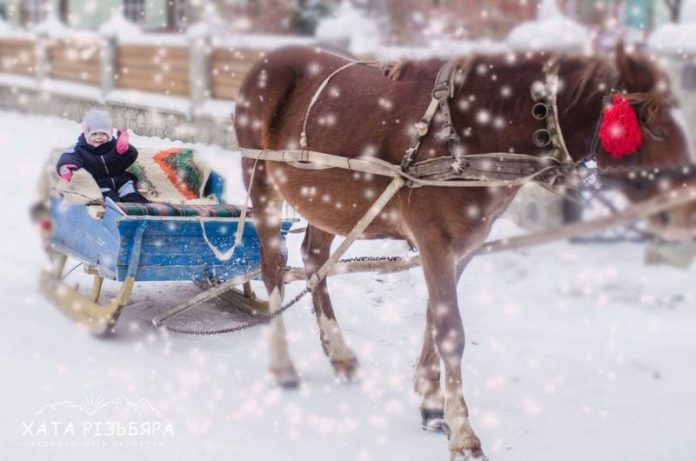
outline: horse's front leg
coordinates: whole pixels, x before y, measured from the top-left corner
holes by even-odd
[[[314,309],[319,328],[321,344],[325,353],[329,358],[337,376],[342,379],[353,379],[357,370],[358,362],[352,350],[347,346],[336,318],[328,292],[326,278],[318,284],[312,294]],[[330,256],[331,243],[336,236],[309,225],[302,246],[302,254],[306,272],[310,274],[319,269]]]
[[[420,409],[423,429],[431,431],[443,430],[444,416],[444,395],[441,389],[440,382],[440,357],[434,339],[434,326],[428,321],[426,321],[422,350],[415,368],[414,381],[414,388],[416,393],[421,396]],[[428,302],[428,310],[430,310],[430,302]]]
[[[440,381],[441,374],[440,363],[441,359],[434,338],[435,325],[434,327],[427,316],[422,349],[416,367],[414,377],[414,391],[421,396],[420,409],[423,429],[431,431],[438,431],[443,429],[444,417],[444,402],[445,398],[441,388]],[[459,279],[471,258],[466,258],[459,261],[456,266],[456,278]],[[430,310],[430,301],[428,301],[428,310]]]
[[[483,457],[480,440],[474,432],[469,422],[469,416],[462,389],[461,364],[465,341],[464,330],[458,307],[456,289],[460,265],[454,256],[456,252],[443,241],[432,241],[425,245],[420,245],[424,272],[429,294],[429,302],[426,320],[432,329],[432,337],[444,365],[445,377],[444,419],[449,433],[449,447],[452,459],[462,455],[465,459]]]

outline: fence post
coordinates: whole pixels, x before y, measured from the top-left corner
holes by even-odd
[[[210,98],[211,90],[210,62],[211,50],[211,42],[209,32],[206,30],[200,29],[189,33],[189,58],[190,62],[189,71],[190,91],[191,109],[194,116],[199,114],[205,102]]]
[[[40,84],[41,83],[50,77],[50,65],[48,51],[49,38],[47,33],[42,31],[36,35],[35,51],[36,69],[36,77]]]
[[[118,42],[116,35],[110,34],[104,34],[101,38],[101,49],[100,60],[101,64],[100,69],[101,79],[100,77],[101,85],[102,97],[105,101],[107,95],[113,90],[115,89],[115,76],[118,64],[117,57]]]

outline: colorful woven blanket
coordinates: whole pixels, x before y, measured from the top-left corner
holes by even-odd
[[[173,148],[163,149],[141,148],[139,152],[138,160],[128,170],[137,177],[137,188],[148,200],[156,202],[165,202],[171,204],[182,204],[188,201],[203,198],[203,192],[211,171],[210,167],[194,150],[186,148]]]

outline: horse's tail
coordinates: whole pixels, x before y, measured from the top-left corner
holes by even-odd
[[[237,100],[234,127],[240,147],[263,149],[275,148],[273,136],[282,116],[284,104],[295,85],[296,74],[289,62],[284,62],[283,55],[276,52],[270,54],[264,59],[258,61],[244,79]]]

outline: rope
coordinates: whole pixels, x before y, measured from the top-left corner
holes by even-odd
[[[231,248],[224,252],[220,251],[209,239],[205,228],[204,221],[200,218],[198,219],[202,232],[203,238],[206,243],[219,261],[226,261],[230,259],[233,255],[240,241],[236,237]]]
[[[232,247],[225,252],[221,252],[209,239],[203,221],[200,217],[199,222],[201,227],[204,240],[216,257],[221,261],[228,261],[233,255],[238,246],[243,246],[243,232],[249,206],[248,206],[259,159],[260,155],[255,158],[255,160],[250,177],[249,185],[244,203],[242,204],[241,211]]]

